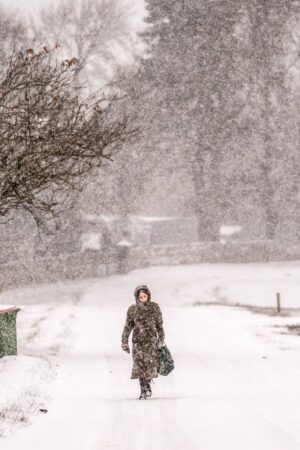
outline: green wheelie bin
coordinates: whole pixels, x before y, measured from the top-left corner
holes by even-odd
[[[3,307],[2,308],[0,304],[0,358],[7,355],[17,355],[17,340],[16,321],[17,313],[21,310],[15,306],[9,307]]]

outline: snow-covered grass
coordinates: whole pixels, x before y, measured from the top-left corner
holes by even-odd
[[[52,375],[51,365],[50,362],[42,358],[26,356],[8,356],[0,359],[0,384],[1,388],[0,395],[0,437],[6,436],[14,428],[19,425],[28,423],[32,415],[38,413],[40,408],[44,409],[48,399],[47,395],[48,385]]]
[[[0,437],[6,436],[17,427],[30,423],[32,418],[39,414],[43,414],[40,409],[45,410],[49,401],[51,384],[55,377],[55,373],[59,365],[58,356],[66,352],[71,343],[74,333],[72,329],[74,319],[76,312],[76,306],[87,282],[83,281],[79,283],[57,283],[53,285],[38,285],[6,291],[1,294],[0,306],[6,304],[14,304],[22,309],[17,316],[18,356],[5,356],[0,361]]]
[[[185,305],[190,305],[197,302],[204,303],[214,303],[251,305],[262,307],[276,307],[276,293],[280,291],[282,307],[287,308],[300,308],[300,261],[293,262],[256,263],[242,264],[206,264],[165,267],[152,267],[145,272],[136,270],[130,273],[128,277],[133,279],[139,276],[151,285],[155,296],[166,299],[168,304]]]

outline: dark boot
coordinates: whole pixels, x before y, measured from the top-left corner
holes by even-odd
[[[147,399],[147,395],[146,394],[147,391],[146,380],[141,378],[139,379],[141,391],[139,399],[141,400],[142,399]]]
[[[145,380],[145,391],[146,397],[151,397],[152,393],[151,385],[150,384],[152,380],[151,379],[149,380]]]

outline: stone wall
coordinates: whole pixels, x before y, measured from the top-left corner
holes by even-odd
[[[128,252],[127,266],[128,270],[141,267],[160,265],[194,264],[201,263],[242,263],[272,261],[291,260],[300,260],[300,244],[289,244],[270,241],[240,242],[228,242],[223,244],[218,242],[202,242],[190,244],[184,244],[168,246],[169,245],[162,246],[134,247],[130,248]]]

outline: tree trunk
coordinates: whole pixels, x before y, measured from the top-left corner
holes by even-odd
[[[273,155],[275,150],[276,140],[274,140],[274,127],[272,127],[272,116],[275,112],[271,102],[271,96],[275,87],[273,72],[272,61],[275,50],[273,47],[274,29],[273,31],[274,24],[271,22],[272,6],[268,0],[258,1],[255,5],[255,17],[252,16],[252,33],[253,51],[255,55],[255,60],[250,77],[255,86],[259,88],[262,101],[262,106],[259,115],[261,118],[261,133],[263,145],[263,152],[262,161],[260,164],[261,180],[260,193],[264,214],[265,230],[265,238],[274,240],[278,221],[276,208],[274,204],[274,189],[272,177]]]
[[[220,221],[219,223],[220,213],[217,198],[218,196],[216,184],[214,182],[216,174],[214,162],[211,159],[211,152],[202,148],[199,146],[195,157],[195,161],[193,165],[193,175],[195,194],[195,209],[198,220],[198,237],[200,241],[218,241],[220,237]]]

